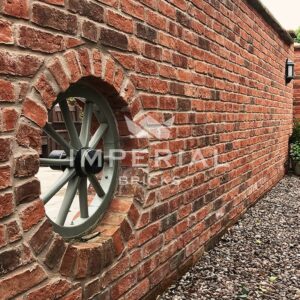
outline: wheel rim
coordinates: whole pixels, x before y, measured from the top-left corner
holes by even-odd
[[[113,150],[119,150],[119,136],[114,115],[109,105],[104,97],[90,87],[83,85],[77,85],[72,87],[66,92],[60,95],[55,104],[60,106],[61,111],[64,123],[69,136],[69,141],[66,141],[54,128],[50,123],[46,124],[43,129],[47,135],[59,145],[62,151],[58,151],[59,157],[40,158],[40,165],[63,170],[61,176],[41,197],[44,202],[47,216],[52,223],[55,231],[67,238],[75,237],[82,235],[98,223],[104,213],[112,200],[117,183],[119,164],[118,160],[112,159],[111,155]],[[68,102],[70,98],[76,99],[84,104],[82,122],[79,135],[71,117]],[[67,183],[67,187],[62,202],[55,218],[50,218],[47,212],[47,205],[54,197]],[[79,199],[79,217],[73,218],[70,224],[66,221],[70,216],[70,208],[75,199]],[[98,123],[98,127],[91,135],[91,126],[95,119]],[[88,195],[88,181],[95,192],[95,196]],[[96,175],[101,173],[100,180]]]

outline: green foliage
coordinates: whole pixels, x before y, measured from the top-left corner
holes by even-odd
[[[296,43],[300,43],[300,26],[299,28],[295,30],[296,36],[295,41]]]
[[[297,122],[294,122],[293,130],[292,134],[290,138],[290,143],[293,143],[300,142],[300,121],[295,121]]]
[[[290,146],[290,155],[293,161],[298,161],[296,162],[300,161],[300,143],[298,140],[296,143],[292,143]]]

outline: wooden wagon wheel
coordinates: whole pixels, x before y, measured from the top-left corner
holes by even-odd
[[[55,103],[59,105],[62,113],[64,123],[70,139],[68,141],[59,134],[50,123],[46,124],[43,129],[46,133],[52,139],[60,146],[62,150],[51,153],[48,158],[41,158],[40,161],[41,166],[47,166],[56,169],[62,170],[62,174],[48,191],[40,196],[46,205],[67,183],[67,188],[55,219],[50,219],[56,232],[67,238],[79,236],[85,233],[98,222],[111,202],[118,180],[118,174],[119,162],[109,158],[112,151],[119,149],[119,137],[115,118],[111,108],[104,97],[90,87],[81,84],[73,86],[66,92],[60,95]],[[70,98],[80,101],[83,108],[82,122],[80,132],[77,131],[71,116],[68,103]],[[66,220],[75,197],[78,192],[79,196],[80,217],[73,220],[71,224],[66,224]],[[93,205],[89,205],[88,192],[88,180],[95,191],[92,201]],[[91,127],[96,119],[97,124],[97,128],[94,133],[91,133]],[[101,179],[98,179],[96,175],[101,172]]]

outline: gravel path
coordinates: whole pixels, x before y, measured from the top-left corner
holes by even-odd
[[[180,300],[207,299],[211,300],[228,299],[300,299],[300,179],[293,176],[287,176],[259,202],[247,212],[241,220],[225,235],[214,249],[204,255],[199,262],[174,285],[169,288],[158,300]]]

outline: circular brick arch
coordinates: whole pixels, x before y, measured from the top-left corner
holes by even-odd
[[[47,121],[48,113],[59,94],[65,91],[73,84],[83,81],[87,84],[92,86],[105,95],[113,109],[116,117],[121,137],[121,146],[128,154],[121,164],[121,175],[126,174],[131,176],[138,175],[141,171],[130,167],[130,151],[138,145],[146,148],[147,142],[145,138],[141,144],[133,140],[129,141],[124,119],[125,115],[133,120],[140,109],[139,101],[133,84],[127,77],[125,71],[109,56],[96,49],[80,48],[67,51],[61,55],[57,55],[48,59],[33,80],[32,87],[28,92],[23,103],[20,121],[16,136],[19,155],[23,157],[23,167],[15,169],[19,172],[26,172],[31,178],[26,183],[20,182],[20,188],[16,188],[16,200],[25,203],[18,212],[24,231],[25,245],[31,246],[32,252],[27,248],[29,255],[38,262],[33,272],[45,273],[44,266],[51,277],[59,278],[60,285],[68,285],[72,284],[61,277],[66,277],[70,280],[83,280],[87,278],[92,278],[105,270],[108,266],[122,258],[130,239],[134,239],[134,230],[139,218],[141,208],[134,199],[138,197],[141,202],[143,186],[136,184],[127,184],[118,188],[108,210],[95,228],[91,229],[90,234],[84,237],[67,241],[53,231],[52,227],[46,216],[42,201],[38,199],[40,188],[38,179],[34,177],[38,170],[38,151],[41,144],[41,129]]]

